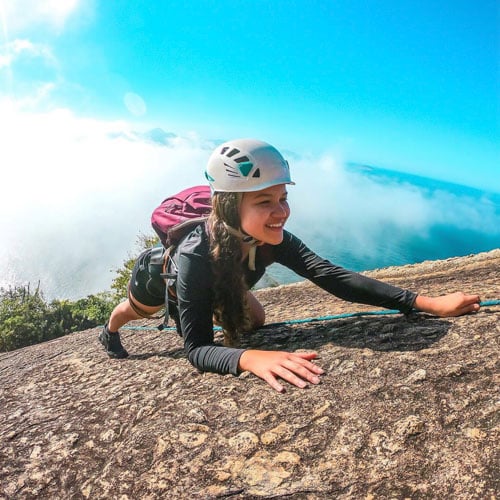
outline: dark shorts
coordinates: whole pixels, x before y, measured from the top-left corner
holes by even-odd
[[[160,275],[162,272],[162,266],[158,265],[151,265],[151,252],[155,251],[156,246],[141,253],[134,266],[129,286],[129,290],[134,299],[140,303],[147,306],[159,306],[164,305],[165,299],[165,281]]]

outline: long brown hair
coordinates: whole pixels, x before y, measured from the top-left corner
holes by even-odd
[[[216,192],[212,198],[212,211],[208,221],[210,237],[210,253],[214,275],[214,314],[216,322],[222,326],[224,333],[224,340],[227,345],[236,345],[239,340],[241,333],[250,330],[250,323],[246,298],[247,286],[245,280],[241,261],[242,259],[241,240],[228,232],[226,225],[238,229],[240,225],[239,207],[242,193]]]

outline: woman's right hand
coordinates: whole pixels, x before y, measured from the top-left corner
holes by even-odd
[[[312,363],[311,360],[317,358],[317,353],[311,352],[311,353],[276,351],[246,350],[241,355],[238,366],[241,371],[249,371],[266,381],[272,388],[281,393],[285,391],[285,387],[278,382],[278,377],[300,388],[307,388],[307,382],[314,384],[319,384],[320,380],[318,376],[325,373],[320,367]]]

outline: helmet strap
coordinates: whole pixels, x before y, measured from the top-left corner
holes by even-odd
[[[256,252],[257,246],[260,242],[260,241],[245,233],[240,229],[236,229],[230,226],[224,222],[224,226],[229,233],[234,236],[240,239],[244,243],[250,245],[249,253],[248,258],[248,266],[250,270],[254,271],[256,270],[255,263]]]

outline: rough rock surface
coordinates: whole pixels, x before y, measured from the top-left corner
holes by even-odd
[[[302,390],[289,386],[286,394],[279,394],[249,373],[237,377],[198,373],[186,360],[180,338],[174,333],[155,330],[157,322],[135,322],[149,329],[124,330],[124,343],[131,354],[127,360],[109,360],[97,340],[98,329],[89,330],[35,346],[0,355],[0,498],[101,498],[134,499],[181,498],[404,499],[495,499],[499,489],[498,445],[500,441],[498,375],[498,349],[500,306],[491,306],[474,315],[451,319],[440,319],[421,314],[409,319],[401,315],[368,316],[268,327],[249,336],[245,345],[262,349],[317,350],[325,372],[321,385]],[[485,254],[381,270],[367,274],[423,293],[438,294],[459,289],[480,293],[482,300],[500,299],[500,249]],[[271,322],[374,309],[369,306],[349,304],[327,295],[307,282],[259,291]]]

